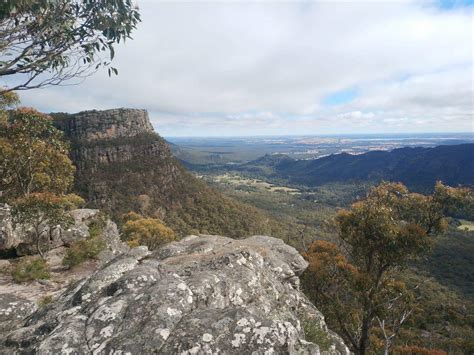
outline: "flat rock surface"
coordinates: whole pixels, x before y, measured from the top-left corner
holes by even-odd
[[[217,236],[190,236],[178,242],[171,243],[151,253],[144,247],[136,248],[114,258],[91,276],[71,286],[54,302],[36,312],[0,341],[0,352],[72,353],[121,353],[140,354],[144,353],[221,354],[256,354],[287,353],[326,354],[348,353],[347,348],[339,337],[327,329],[322,315],[299,290],[298,274],[307,267],[307,263],[294,248],[288,246],[278,239],[264,236],[255,236],[241,241]],[[320,329],[321,341],[310,342],[305,340],[303,322],[310,322]]]

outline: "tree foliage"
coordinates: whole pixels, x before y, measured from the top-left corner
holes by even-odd
[[[124,215],[123,236],[124,240],[126,240],[130,246],[146,245],[151,250],[155,249],[176,239],[176,236],[174,231],[165,225],[159,219],[142,217],[133,212]]]
[[[356,353],[365,354],[371,345],[370,339],[376,335],[382,340],[379,344],[372,342],[372,349],[379,347],[385,348],[385,352],[389,351],[398,332],[413,310],[413,293],[401,280],[400,273],[411,261],[426,254],[430,249],[433,235],[443,232],[447,225],[444,217],[446,194],[460,199],[465,196],[465,191],[445,188],[442,184],[438,184],[435,193],[431,196],[409,193],[405,186],[395,183],[383,183],[369,192],[366,199],[355,203],[347,210],[341,210],[336,217],[340,247],[332,243],[321,241],[313,242],[305,256],[309,262],[309,267],[304,277],[304,283],[306,290],[312,299],[323,311],[328,321],[344,338]]]
[[[58,84],[74,78],[84,78],[102,67],[107,67],[109,74],[117,74],[117,70],[109,65],[114,57],[114,45],[129,38],[140,20],[138,9],[133,5],[131,0],[4,0],[0,5],[0,77],[4,78],[13,75],[20,79],[12,86],[2,90],[22,90]]]
[[[34,192],[51,192],[59,194],[65,193],[70,187],[73,181],[73,176],[75,168],[68,156],[68,146],[63,140],[63,134],[54,127],[50,117],[30,108],[21,108],[11,112],[7,121],[0,125],[0,189],[5,199],[12,199],[22,196],[26,196]]]

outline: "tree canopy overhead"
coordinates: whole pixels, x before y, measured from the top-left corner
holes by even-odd
[[[15,74],[15,84],[8,88],[0,89],[0,91],[26,90],[51,85],[57,85],[74,78],[78,79],[87,77],[101,67],[107,67],[109,75],[118,73],[117,69],[109,65],[114,57],[114,45],[129,38],[140,20],[140,16],[137,7],[133,5],[132,0],[5,0],[0,3],[0,77],[5,78]]]

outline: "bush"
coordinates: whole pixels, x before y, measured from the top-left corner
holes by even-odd
[[[305,334],[305,340],[313,343],[319,345],[321,351],[328,351],[332,345],[332,341],[328,335],[314,320],[304,318],[300,321]]]
[[[88,227],[89,229],[89,235],[91,238],[98,237],[101,235],[105,227],[105,221],[101,218],[97,219],[92,221],[91,222]]]
[[[14,267],[12,271],[12,276],[15,282],[19,283],[29,281],[41,279],[50,279],[50,272],[49,267],[45,261],[39,257],[30,257],[28,258],[24,258],[17,263]]]
[[[141,218],[138,214],[130,213],[126,216],[131,217],[123,220],[127,220],[123,227],[123,239],[127,242],[130,247],[135,247],[139,245],[145,245],[151,250],[155,249],[176,239],[176,236],[174,231],[162,223],[160,220],[151,218]]]
[[[67,251],[67,252],[63,259],[63,265],[69,268],[79,265],[87,260],[96,258],[100,252],[104,249],[106,245],[104,241],[101,236],[91,236],[89,238],[75,242]]]

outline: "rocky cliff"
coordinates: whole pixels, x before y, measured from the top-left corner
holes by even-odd
[[[85,140],[90,141],[104,139],[112,139],[122,137],[131,137],[145,133],[155,133],[149,119],[148,114],[146,110],[138,109],[125,109],[121,108],[102,111],[95,110],[85,111],[72,115],[67,115],[63,117],[66,119],[57,119],[57,124],[60,129],[64,131],[66,135],[77,140]]]
[[[116,109],[103,111],[87,111],[75,114],[53,114],[57,127],[63,130],[71,142],[71,156],[77,168],[76,181],[76,191],[87,199],[92,207],[107,211],[118,222],[122,214],[132,211],[161,218],[171,227],[180,234],[201,233],[221,234],[234,237],[255,234],[275,234],[269,224],[269,219],[254,208],[236,202],[221,195],[187,172],[173,157],[165,140],[154,132],[146,111],[134,109]]]
[[[288,246],[278,239],[261,236],[256,236],[243,240],[235,240],[218,236],[190,236],[180,241],[169,244],[151,253],[146,248],[140,247],[118,256],[91,276],[72,286],[53,303],[34,313],[19,327],[0,340],[0,351],[11,353],[21,351],[27,353],[85,353],[104,354],[119,353],[140,354],[144,353],[217,354],[274,354],[289,353],[312,354],[348,354],[348,349],[339,337],[327,329],[323,317],[298,289],[298,276],[308,265],[294,248]]]

